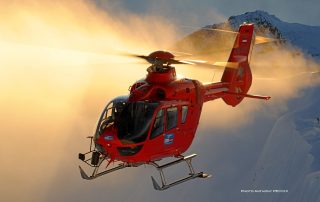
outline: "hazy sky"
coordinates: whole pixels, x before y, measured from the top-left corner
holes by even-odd
[[[281,19],[288,22],[293,22],[311,25],[319,26],[320,12],[320,0],[314,0],[255,0],[256,1],[248,0],[177,0],[173,1],[169,0],[119,0],[115,1],[95,0],[99,6],[102,6],[108,8],[114,8],[110,5],[128,9],[129,11],[143,15],[150,13],[155,13],[161,16],[169,16],[176,22],[194,26],[199,25],[212,24],[220,21],[230,16],[241,14],[245,12],[259,10],[263,10],[275,15]]]

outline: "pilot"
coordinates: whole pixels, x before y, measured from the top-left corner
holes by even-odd
[[[120,116],[124,108],[125,104],[126,103],[120,102],[115,104],[114,119],[116,123],[118,123]]]

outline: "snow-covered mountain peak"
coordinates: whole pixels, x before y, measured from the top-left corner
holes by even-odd
[[[255,23],[255,30],[257,35],[264,36],[281,39],[285,39],[288,43],[302,50],[305,54],[310,55],[316,59],[320,61],[320,26],[310,26],[297,23],[291,23],[285,22],[281,20],[274,15],[272,15],[264,11],[259,10],[251,12],[247,12],[243,14],[229,17],[229,18],[226,22],[210,25],[204,26],[207,28],[230,29],[229,30],[237,31],[240,25],[245,22],[248,23]]]
[[[234,25],[238,25],[240,22],[240,24],[244,22],[251,22],[256,24],[260,24],[264,22],[275,24],[283,21],[281,21],[281,20],[274,15],[271,15],[265,11],[257,10],[252,12],[247,12],[243,14],[237,16],[233,16],[229,17],[228,22]]]

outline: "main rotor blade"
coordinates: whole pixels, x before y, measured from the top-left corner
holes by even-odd
[[[226,30],[213,28],[202,27],[204,28],[200,28],[204,30],[209,30],[214,31],[228,33],[233,34],[237,34],[236,35],[240,33],[234,31],[228,30]]]
[[[207,27],[198,27],[183,25],[180,26],[183,27],[196,29],[213,31],[222,32],[233,34],[237,34],[239,33],[231,30],[226,30],[213,28]]]
[[[227,66],[227,68],[231,68],[235,69],[238,68],[239,64],[239,62],[215,62],[212,64],[208,63],[207,61],[199,60],[186,60],[186,61],[194,64],[201,68],[213,69],[224,70]]]
[[[234,68],[234,69],[238,68],[239,64],[238,62],[216,62],[212,65],[217,66],[223,67]]]
[[[155,58],[148,56],[144,55],[140,55],[127,53],[128,54],[122,54],[125,56],[131,57],[135,57],[143,59],[152,64],[156,63],[156,62],[172,64],[195,64],[191,61],[185,60],[167,59],[159,58]]]
[[[275,42],[286,41],[285,39],[270,38],[261,36],[255,36],[255,45],[260,44]],[[239,33],[231,30],[227,30],[214,28],[206,27],[201,27],[203,28],[199,28],[197,29],[203,30],[207,30],[211,31],[222,32],[226,33],[233,34],[237,35]],[[182,26],[185,27],[194,28],[196,27],[188,26]]]
[[[256,36],[255,39],[255,45],[259,44],[270,43],[274,42],[278,42],[285,41],[283,42],[287,41],[284,39],[268,38],[268,37]]]
[[[189,64],[191,65],[196,64],[192,62],[187,60],[181,60],[170,59],[166,60],[162,60],[169,64]]]
[[[175,57],[187,56],[191,56],[194,54],[179,51],[171,50],[164,50],[167,51],[175,55]]]

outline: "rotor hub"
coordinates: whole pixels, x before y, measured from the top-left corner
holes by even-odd
[[[176,72],[174,67],[168,66],[164,69],[162,69],[162,71],[148,71],[147,78],[146,76],[146,81],[149,83],[159,83],[163,84],[165,83],[169,83],[175,80],[176,80]],[[152,67],[153,66],[149,67],[152,68]],[[149,70],[149,68],[147,69]]]

